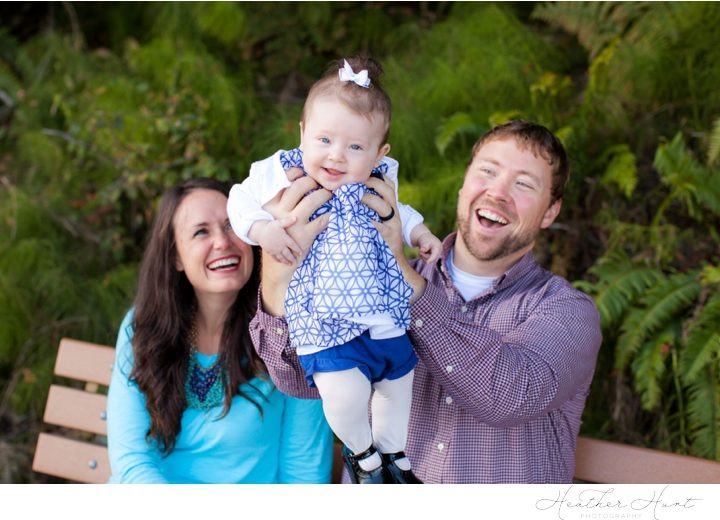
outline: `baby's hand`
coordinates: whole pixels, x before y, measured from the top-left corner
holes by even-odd
[[[257,234],[257,241],[263,250],[271,255],[278,262],[288,265],[293,265],[297,259],[301,256],[302,251],[298,244],[290,236],[277,219],[272,221],[256,222],[253,226],[260,224],[263,226]]]
[[[442,252],[442,242],[434,235],[429,230],[417,237],[417,245],[420,257],[427,263],[433,262],[439,258]]]

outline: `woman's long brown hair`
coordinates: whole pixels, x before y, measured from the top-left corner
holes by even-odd
[[[138,289],[134,304],[133,343],[134,367],[129,377],[136,382],[146,398],[146,404],[151,420],[147,441],[155,441],[163,454],[172,452],[181,427],[181,417],[187,405],[184,387],[190,349],[188,337],[197,304],[194,291],[185,274],[176,269],[176,240],[173,223],[174,214],[186,196],[194,190],[202,189],[218,191],[228,198],[229,185],[213,179],[202,178],[188,181],[165,192],[151,230],[139,273]],[[259,251],[252,247],[254,259],[252,274],[229,310],[225,320],[220,347],[220,354],[226,362],[225,395],[222,417],[228,413],[233,396],[241,395],[260,408],[260,403],[240,391],[240,385],[267,371],[255,352],[249,334],[249,323],[256,311],[257,292],[259,280]]]

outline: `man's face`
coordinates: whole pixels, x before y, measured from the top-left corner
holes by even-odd
[[[521,149],[513,137],[487,141],[476,153],[467,171],[458,199],[458,221],[459,235],[456,247],[456,263],[459,268],[475,274],[499,275],[532,248],[540,230],[550,226],[559,212],[561,203],[557,201],[550,206],[552,177],[552,167],[544,158],[534,155],[530,149]]]

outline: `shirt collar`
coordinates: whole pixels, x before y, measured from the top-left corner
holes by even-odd
[[[496,278],[491,289],[493,293],[512,284],[537,266],[532,250],[524,255],[504,273]],[[452,280],[447,269],[448,257],[454,246],[457,235],[457,230],[448,235],[444,240],[442,244],[443,248],[441,258],[437,263],[437,267],[447,287],[452,286]]]

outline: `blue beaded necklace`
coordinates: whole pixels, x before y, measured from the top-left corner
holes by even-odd
[[[185,392],[188,407],[206,411],[212,408],[223,404],[225,396],[224,385],[225,380],[224,357],[221,353],[209,367],[203,367],[198,360],[197,339],[197,330],[194,324],[190,333],[190,343],[191,347],[189,356],[188,369],[185,380]]]

